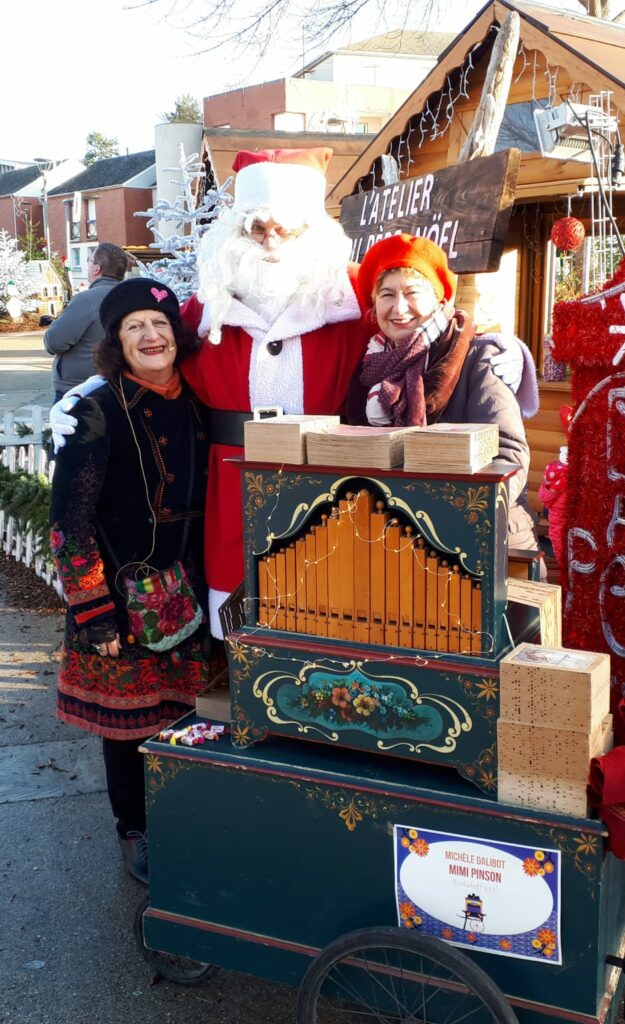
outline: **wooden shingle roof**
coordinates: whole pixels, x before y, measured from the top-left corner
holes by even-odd
[[[454,33],[431,32],[411,30],[397,29],[370,38],[363,41],[340,47],[337,52],[371,52],[389,54],[420,55],[428,56],[441,53],[456,38]]]

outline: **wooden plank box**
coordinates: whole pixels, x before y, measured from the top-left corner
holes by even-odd
[[[557,730],[586,735],[594,731],[609,711],[610,693],[610,657],[606,654],[556,648],[548,648],[525,643],[518,646],[500,662],[501,683],[500,716],[509,722],[550,726]]]
[[[572,735],[562,730],[499,720],[497,729],[499,766],[498,777],[498,798],[499,802],[583,817],[589,814],[586,788],[590,760],[607,752],[613,746],[612,717],[609,713],[592,733],[583,738],[579,733]]]

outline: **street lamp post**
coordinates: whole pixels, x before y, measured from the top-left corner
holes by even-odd
[[[42,158],[35,158],[34,162],[40,171],[42,178],[42,189],[41,198],[43,214],[44,234],[46,242],[46,254],[48,261],[51,257],[51,249],[48,210],[47,176],[48,172],[54,167],[54,161]]]
[[[63,204],[65,213],[66,243],[66,267],[67,277],[70,288],[70,299],[73,288],[73,284],[71,272],[71,227],[73,200],[68,198],[63,200]]]

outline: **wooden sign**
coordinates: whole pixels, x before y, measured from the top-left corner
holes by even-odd
[[[345,231],[353,242],[351,260],[360,262],[369,248],[376,242],[391,235],[403,232],[428,238],[440,246],[447,254],[450,266],[456,273],[471,273],[497,270],[500,261],[513,205],[521,153],[516,149],[509,149],[484,158],[479,158],[350,196],[343,200],[340,220]]]

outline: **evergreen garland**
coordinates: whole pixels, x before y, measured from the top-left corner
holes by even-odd
[[[28,474],[24,472],[13,472],[7,467],[0,465],[0,507],[6,515],[14,517],[20,530],[25,532],[29,529],[39,538],[38,553],[47,560],[52,559],[49,543],[49,511],[51,483],[43,474]]]

